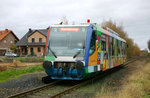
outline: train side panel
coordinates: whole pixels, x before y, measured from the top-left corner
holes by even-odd
[[[91,73],[96,72],[103,71],[113,68],[122,64],[125,62],[126,58],[125,50],[126,46],[125,42],[121,41],[117,36],[110,36],[107,30],[103,30],[103,29],[97,26],[96,25],[96,30],[95,34],[96,32],[95,46],[95,50],[92,55],[89,54],[88,68],[86,68],[86,73]],[[91,40],[92,42],[92,39]]]

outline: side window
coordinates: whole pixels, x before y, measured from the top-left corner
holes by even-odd
[[[94,53],[95,49],[96,39],[96,35],[95,31],[93,31],[91,40],[90,47],[89,55],[92,55]]]
[[[35,40],[36,39],[32,38],[32,42],[35,42]]]
[[[124,42],[124,55],[126,55],[126,44]]]
[[[102,39],[101,48],[102,51],[106,51],[106,37],[103,33],[102,35]]]
[[[118,56],[120,56],[120,40],[118,40]]]
[[[122,52],[122,41],[120,41],[120,51],[121,57],[123,55]]]
[[[122,42],[122,51],[123,57],[125,54],[125,44],[126,43]]]
[[[38,52],[41,52],[41,47],[38,47]]]
[[[42,43],[42,38],[39,38],[39,42]]]
[[[112,56],[114,56],[115,52],[115,40],[116,39],[112,38]]]
[[[115,39],[116,49],[116,56],[118,56],[118,41],[119,40]]]
[[[110,43],[109,50],[110,48],[109,52],[110,50],[109,54],[111,57],[112,53],[112,37],[110,37]]]

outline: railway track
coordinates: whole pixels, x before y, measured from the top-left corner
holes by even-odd
[[[102,78],[109,74],[121,69],[122,66],[118,66],[118,67],[108,70],[105,72],[101,72],[103,73],[99,75],[87,80],[80,83],[74,85],[56,94],[48,96],[50,97],[48,98],[55,98],[60,97],[71,92],[72,91],[83,86],[87,84],[92,83],[100,78]],[[34,94],[43,90],[47,90],[46,89],[55,87],[59,82],[60,84],[62,80],[58,80],[49,84],[47,84],[43,86],[38,87],[31,90],[26,91],[19,93],[18,93],[14,95],[8,96],[8,98],[20,98]],[[141,57],[135,57],[137,58],[132,58],[128,60],[127,61],[123,66],[124,66],[124,67],[130,63],[134,62],[135,61]]]
[[[60,80],[56,80],[58,81],[55,81],[49,84],[47,84],[43,86],[42,86],[29,90],[19,93],[9,96],[7,97],[10,98],[19,98],[20,96],[20,98],[34,93],[38,92],[42,90],[46,90],[44,89],[55,87],[56,84],[62,81]]]

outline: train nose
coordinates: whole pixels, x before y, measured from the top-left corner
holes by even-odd
[[[81,77],[82,74],[84,70],[84,63],[80,61],[76,61],[78,62],[54,62],[54,66],[50,68],[52,68],[53,69],[52,74],[51,76],[57,78],[67,78],[65,79],[70,78],[73,77],[71,78],[77,77]]]

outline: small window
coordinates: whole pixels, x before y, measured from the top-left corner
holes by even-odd
[[[41,48],[39,46],[38,48],[38,52],[41,52]]]
[[[25,48],[22,48],[22,53],[24,49]]]
[[[4,40],[4,44],[5,43],[8,41]]]
[[[17,40],[15,40],[14,42],[16,45],[17,41]]]
[[[36,39],[32,38],[32,42],[35,42],[35,40]]]
[[[42,38],[39,38],[39,42],[42,43]]]
[[[10,43],[13,43],[13,41],[10,41]]]

